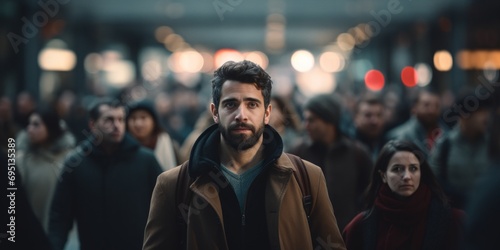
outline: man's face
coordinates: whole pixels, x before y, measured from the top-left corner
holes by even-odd
[[[271,111],[271,104],[266,108],[264,104],[264,99],[261,90],[257,89],[255,85],[250,83],[243,83],[238,81],[228,80],[222,85],[220,102],[219,107],[215,107],[215,104],[211,103],[211,110],[214,117],[214,121],[218,123],[224,141],[231,147],[236,150],[246,150],[251,148],[257,144],[262,142],[262,136],[264,129],[264,125],[268,124]]]
[[[425,92],[420,95],[419,100],[413,108],[413,112],[421,123],[428,127],[437,125],[437,124],[441,110],[441,102],[438,95],[433,94],[431,93]]]
[[[483,108],[471,113],[469,117],[465,117],[461,118],[461,122],[466,130],[471,133],[477,135],[482,135],[486,133],[488,128],[490,117],[490,110],[485,108]]]
[[[303,114],[304,116],[304,125],[310,139],[315,143],[320,142],[320,143],[329,144],[331,139],[334,135],[335,131],[335,127],[333,124],[329,123],[322,119],[314,113],[306,109]]]
[[[370,138],[374,138],[378,137],[382,133],[385,123],[384,113],[384,109],[383,105],[379,104],[372,104],[363,102],[359,104],[357,113],[354,120],[356,128],[362,133]]]
[[[99,135],[102,135],[103,142],[107,143],[116,144],[121,142],[124,136],[125,132],[125,112],[124,107],[111,107],[107,105],[101,105],[99,108],[100,117],[96,120],[90,122],[90,126],[93,132]]]

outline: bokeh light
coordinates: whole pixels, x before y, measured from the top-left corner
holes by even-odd
[[[430,83],[432,79],[432,72],[431,68],[428,64],[424,63],[418,63],[415,65],[415,69],[417,73],[417,82],[418,86],[423,87],[427,86]]]
[[[413,67],[409,66],[406,67],[405,66],[401,72],[401,79],[403,83],[406,87],[413,87],[417,85],[418,79],[418,75],[416,71]]]
[[[295,52],[294,52],[291,58],[291,63],[294,69],[299,72],[306,72],[310,70],[314,67],[314,57],[311,52],[310,52],[306,50],[299,50]]]
[[[383,89],[385,82],[384,75],[378,70],[369,70],[365,75],[365,84],[368,89],[374,91],[379,91]]]
[[[267,68],[268,64],[268,58],[263,52],[259,51],[254,51],[244,54],[245,59],[253,62],[257,64],[262,68],[265,70]]]
[[[330,73],[334,72],[338,72],[343,70],[345,66],[345,60],[344,56],[337,52],[327,51],[322,54],[319,61],[321,69],[325,71],[326,72],[330,72]]]
[[[242,61],[244,58],[241,52],[238,51],[233,49],[229,49],[225,48],[227,49],[221,49],[215,52],[214,56],[215,66],[217,68],[218,68],[228,61],[236,61],[234,62]]]
[[[70,50],[66,49],[52,48],[46,48],[41,51],[38,58],[39,65],[43,70],[52,71],[70,71],[75,67],[76,63],[76,56],[74,52]]]
[[[186,51],[182,51],[178,62],[180,67],[183,72],[194,73],[198,72],[202,69],[204,62],[203,56],[201,54],[194,50],[190,50]]]
[[[349,51],[353,49],[356,44],[356,40],[355,39],[351,34],[347,33],[341,33],[337,38],[337,43],[339,47],[340,48],[345,51]]]
[[[442,51],[437,51],[434,55],[433,60],[435,68],[439,71],[448,71],[452,68],[453,64],[453,59],[450,53],[451,52],[449,52],[445,50],[440,50]]]

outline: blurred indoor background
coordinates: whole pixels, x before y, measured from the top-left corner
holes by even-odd
[[[38,103],[64,105],[69,106],[77,100],[85,105],[90,97],[108,95],[119,97],[126,102],[144,98],[154,99],[160,112],[173,113],[166,125],[172,130],[184,130],[176,139],[181,141],[193,126],[196,115],[204,110],[210,98],[210,81],[213,70],[227,60],[249,59],[259,64],[269,72],[274,80],[274,93],[300,101],[316,93],[337,92],[348,98],[357,96],[367,91],[390,93],[387,98],[402,98],[418,86],[431,86],[447,96],[453,96],[463,86],[495,82],[500,64],[500,33],[499,2],[482,0],[388,0],[316,0],[312,1],[256,0],[142,0],[1,0],[0,5],[0,95],[15,100],[21,93],[29,95]]]

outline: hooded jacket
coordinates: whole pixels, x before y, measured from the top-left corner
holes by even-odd
[[[142,245],[142,235],[147,219],[152,191],[157,177],[162,171],[152,151],[141,146],[130,136],[126,134],[117,151],[111,154],[106,154],[99,145],[98,141],[85,141],[75,149],[67,159],[54,195],[52,204],[49,228],[49,236],[54,250],[63,250],[69,231],[76,220],[81,250],[140,249]]]
[[[312,205],[309,224],[303,207],[301,190],[293,174],[297,169],[286,155],[282,153],[283,143],[278,133],[269,126],[265,126],[263,158],[264,169],[256,178],[249,189],[245,205],[245,212],[241,213],[236,196],[231,186],[219,170],[220,160],[220,132],[217,125],[213,125],[202,133],[193,147],[188,165],[189,176],[193,181],[189,188],[192,195],[187,204],[183,203],[176,207],[176,190],[180,169],[176,168],[163,173],[158,177],[151,203],[151,207],[145,232],[144,249],[173,249],[185,235],[187,249],[312,249],[317,246],[329,249],[345,249],[328,196],[324,177],[320,168],[308,162],[304,162],[308,172],[311,184]],[[186,231],[181,230],[175,216],[180,212],[185,215]]]

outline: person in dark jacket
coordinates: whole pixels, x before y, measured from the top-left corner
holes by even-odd
[[[369,182],[369,178],[373,164],[368,150],[359,142],[349,138],[341,131],[339,123],[341,118],[341,105],[339,99],[335,96],[331,94],[320,94],[309,99],[304,105],[304,110],[305,128],[309,136],[298,142],[289,152],[296,155],[321,167],[325,176],[329,195],[334,208],[340,230],[343,230],[345,226],[357,213],[361,212],[363,207],[362,196]]]
[[[68,232],[76,220],[81,250],[119,249],[141,249],[143,232],[147,219],[151,197],[157,176],[163,172],[152,151],[139,145],[133,138],[125,133],[125,109],[122,105],[110,100],[99,100],[89,110],[90,120],[89,124],[91,131],[90,138],[79,145],[66,160],[54,196],[52,204],[49,225],[49,236],[54,250],[63,250],[67,240]]]
[[[370,185],[367,191],[367,210],[357,215],[345,228],[343,235],[347,248],[351,250],[372,249],[404,249],[408,250],[433,249],[459,249],[460,244],[463,233],[463,221],[464,215],[463,211],[451,208],[442,189],[439,185],[425,158],[425,153],[414,143],[407,141],[396,141],[388,142],[382,149],[374,168]]]
[[[151,209],[145,231],[144,250],[177,249],[300,249],[309,250],[321,248],[334,249],[345,249],[328,196],[323,175],[319,167],[290,155],[283,154],[283,142],[278,132],[268,125],[271,113],[270,97],[272,85],[270,77],[261,67],[249,61],[235,62],[229,61],[216,70],[212,82],[213,102],[211,106],[212,117],[217,124],[212,125],[201,134],[192,149],[189,161],[176,168],[164,172],[158,178],[151,203]],[[299,180],[293,173],[299,171],[298,167],[308,172],[311,204],[309,213],[304,208],[303,197]]]
[[[354,116],[354,131],[351,132],[351,138],[359,141],[369,150],[372,160],[375,161],[381,149],[386,142],[385,139],[385,126],[386,122],[385,113],[386,112],[383,100],[377,96],[373,95],[366,95],[356,104],[353,116]]]

